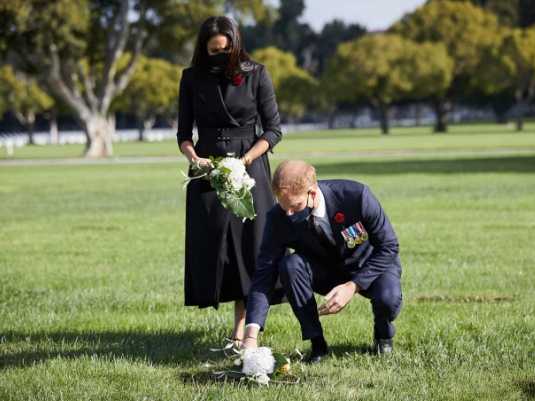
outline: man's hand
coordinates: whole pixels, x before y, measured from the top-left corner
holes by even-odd
[[[325,315],[338,313],[340,311],[350,302],[354,294],[360,290],[357,285],[357,284],[351,281],[345,283],[335,287],[325,296],[326,302],[319,307],[318,311],[320,315]]]

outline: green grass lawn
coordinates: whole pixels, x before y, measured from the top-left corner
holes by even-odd
[[[286,135],[284,140],[276,148],[275,157],[296,157],[305,158],[328,155],[339,157],[348,157],[355,153],[383,156],[385,154],[425,154],[432,157],[437,153],[451,153],[459,152],[482,153],[510,151],[528,151],[535,152],[535,123],[526,123],[524,132],[516,133],[511,125],[482,124],[466,125],[452,125],[447,134],[434,134],[430,127],[404,128],[393,128],[390,135],[381,135],[378,129],[341,130],[331,130],[312,132],[291,133]],[[0,148],[0,160],[16,159],[76,158],[83,154],[83,145],[58,145],[54,146],[27,146],[16,149],[13,157],[7,157],[4,149]],[[149,156],[177,156],[179,152],[175,140],[149,143],[121,142],[114,144],[114,157]]]
[[[208,350],[228,336],[232,320],[231,305],[223,305],[219,311],[183,307],[184,195],[179,171],[186,163],[59,165],[0,166],[0,401],[8,400],[411,400],[535,400],[535,133],[471,132],[473,127],[455,127],[451,134],[436,136],[422,130],[403,130],[385,138],[369,132],[310,133],[289,135],[276,150],[273,166],[286,154],[307,159],[316,165],[320,178],[353,178],[369,184],[383,204],[400,239],[403,274],[404,307],[397,321],[396,352],[391,358],[378,358],[362,351],[372,338],[372,316],[369,302],[357,296],[341,314],[322,319],[334,355],[319,366],[309,367],[294,363],[294,369],[302,381],[296,385],[272,385],[266,388],[239,382],[220,383],[210,379],[210,371],[230,367],[229,362]],[[272,308],[262,343],[284,353],[307,350],[288,304]],[[175,155],[175,143],[117,145],[119,155]],[[27,157],[69,157],[53,148],[29,148]],[[373,157],[354,157],[350,152],[366,150],[378,153]]]

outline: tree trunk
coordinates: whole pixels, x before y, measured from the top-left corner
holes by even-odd
[[[418,103],[414,106],[415,108],[415,126],[419,127],[420,125],[421,127],[422,108],[422,104]]]
[[[438,99],[434,101],[433,107],[435,111],[436,119],[434,130],[437,133],[443,133],[447,132],[448,116],[448,102],[443,99]]]
[[[50,117],[49,123],[50,125],[49,134],[50,132],[50,143],[53,144],[58,144],[59,142],[59,133],[56,113],[53,112]]]
[[[26,128],[28,136],[28,143],[29,145],[33,145],[35,144],[34,137],[34,123],[32,122],[28,122],[26,126]]]
[[[138,123],[138,140],[139,142],[143,142],[144,140],[144,136],[145,126],[141,121],[139,122]]]
[[[516,126],[516,131],[520,131],[519,132],[523,130],[524,120],[522,115],[520,115],[517,117]]]
[[[350,126],[351,129],[355,129],[356,127],[356,120],[357,116],[356,112],[351,115]]]
[[[155,117],[150,116],[152,117],[147,117],[141,121],[140,122],[138,128],[139,135],[138,136],[138,141],[144,141],[144,132],[151,129],[153,126],[155,122]]]
[[[26,110],[19,112],[15,112],[15,116],[20,124],[24,126],[28,135],[28,145],[34,145],[34,130],[35,116],[35,112]]]
[[[328,129],[334,129],[335,125],[337,111],[335,110],[330,113],[329,112],[328,123]]]
[[[501,97],[497,97],[491,101],[491,105],[495,118],[496,124],[506,124],[508,121],[508,112],[511,106],[507,103],[505,103]]]
[[[113,155],[112,137],[114,130],[110,120],[105,116],[94,114],[87,119],[83,121],[88,141],[86,148],[85,156],[89,158],[96,158],[109,157]]]
[[[383,135],[389,134],[389,116],[390,110],[388,104],[382,103],[380,103],[378,107],[380,122],[381,130]]]
[[[528,105],[525,99],[521,90],[517,90],[515,94],[515,98],[516,102],[515,107],[516,131],[520,132],[523,130],[524,122],[524,116]]]

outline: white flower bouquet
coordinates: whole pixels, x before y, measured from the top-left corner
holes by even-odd
[[[223,207],[224,207],[243,220],[249,219],[253,220],[256,215],[254,207],[252,194],[251,190],[255,184],[255,180],[249,176],[242,161],[240,159],[230,156],[216,158],[210,157],[212,165],[207,167],[199,167],[193,166],[193,170],[194,176],[186,178],[186,184],[195,179],[204,178],[208,180],[215,191]]]
[[[241,372],[233,370],[219,371],[213,372],[214,377],[218,379],[233,378],[241,380],[248,380],[261,385],[267,385],[271,382],[275,383],[296,384],[299,382],[299,377],[292,375],[290,367],[290,359],[280,353],[273,353],[269,347],[264,347],[240,349],[232,348],[234,355],[229,355],[225,353],[231,346],[226,346],[225,348],[219,349],[211,349],[211,351],[223,351],[227,357],[233,359],[233,365],[242,367]],[[301,357],[303,356],[296,350]]]

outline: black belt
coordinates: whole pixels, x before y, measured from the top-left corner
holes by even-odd
[[[245,138],[251,138],[255,136],[255,125],[247,125],[249,126],[237,127],[227,127],[221,128],[203,127],[199,127],[199,137],[214,137],[216,141],[230,141]]]

